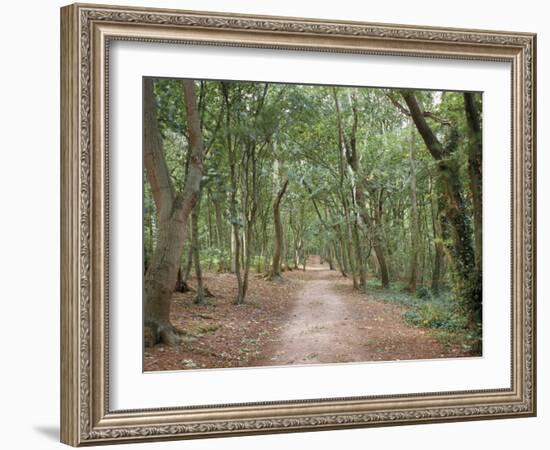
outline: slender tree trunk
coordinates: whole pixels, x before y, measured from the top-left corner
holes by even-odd
[[[244,270],[242,287],[237,300],[237,304],[240,304],[244,303],[247,294],[249,282],[249,275],[251,263],[253,235],[253,228],[255,220],[257,204],[256,193],[252,193],[252,201],[254,204],[250,206],[249,214],[247,220],[245,232],[245,239],[247,243],[244,255]],[[256,168],[254,166],[253,170],[255,175]],[[252,184],[255,185],[256,181]]]
[[[225,248],[226,243],[225,240],[225,234],[223,226],[222,213],[222,208],[219,201],[215,199],[214,204],[215,212],[216,228],[217,246],[221,249]]]
[[[241,222],[238,211],[237,196],[239,182],[238,171],[237,150],[232,138],[231,129],[232,131],[231,104],[229,97],[229,88],[227,82],[221,82],[221,89],[225,104],[226,124],[226,143],[228,155],[230,174],[230,179],[232,188],[230,194],[229,208],[232,227],[231,238],[231,271],[235,273],[237,281],[238,293],[235,303],[240,301],[243,288],[243,281],[241,271]]]
[[[283,229],[281,221],[280,208],[281,202],[288,185],[288,179],[286,179],[277,193],[273,202],[273,217],[275,233],[274,237],[273,254],[271,271],[269,277],[272,279],[281,277],[281,261],[283,241]]]
[[[357,263],[359,279],[359,290],[362,292],[366,292],[367,288],[367,280],[366,263],[364,255],[363,246],[360,239],[359,230],[359,226],[356,220],[352,227],[354,243],[356,250]]]
[[[443,271],[444,255],[443,234],[441,228],[441,220],[439,216],[441,208],[438,205],[441,201],[440,197],[436,193],[432,192],[432,183],[430,177],[430,196],[431,202],[432,222],[434,241],[434,258],[432,275],[431,288],[435,296],[438,295],[440,291]]]
[[[374,214],[374,227],[375,229],[373,235],[373,248],[378,262],[381,282],[383,288],[389,288],[389,273],[388,266],[385,255],[384,247],[382,243],[383,241],[382,205],[382,191],[378,195],[378,199]]]
[[[211,214],[211,206],[212,202],[211,200],[211,196],[207,191],[206,199],[207,197],[207,203],[206,201],[207,209],[206,216],[207,220],[208,234],[208,239],[207,243],[209,248],[212,248],[214,244],[214,240],[213,236],[214,236],[212,221]],[[210,262],[209,264],[209,269],[210,267]]]
[[[241,271],[241,257],[240,259],[241,249],[240,226],[237,224],[233,224],[232,229],[235,246],[234,263],[234,270],[237,280],[238,293],[235,302],[237,303],[241,301],[241,294],[243,290],[243,283]]]
[[[199,118],[193,80],[182,80],[191,152],[187,176],[183,190],[176,194],[174,190],[164,157],[162,138],[158,129],[152,79],[144,78],[144,160],[147,177],[149,181],[157,209],[159,221],[158,241],[145,277],[144,288],[145,294],[144,317],[145,343],[151,345],[160,342],[173,345],[181,340],[170,321],[171,299],[187,232],[187,222],[198,195],[203,168],[202,160],[203,149]]]
[[[410,229],[411,247],[409,273],[409,277],[407,287],[407,291],[414,293],[416,289],[418,274],[418,263],[419,241],[420,237],[419,230],[419,218],[417,201],[416,180],[416,159],[415,130],[412,121],[410,127],[409,159],[410,167],[410,187],[411,209]]]
[[[346,240],[347,244],[347,248],[348,262],[352,273],[353,289],[358,291],[360,288],[360,282],[358,279],[358,272],[357,263],[358,259],[356,253],[356,248],[354,245],[355,241],[354,239],[351,220],[349,212],[349,209],[344,199],[344,217],[346,222],[347,232],[347,236]]]
[[[232,221],[232,229],[231,238],[232,248],[231,271],[236,274],[237,284],[237,296],[234,303],[239,303],[242,299],[243,283],[241,271],[241,235],[240,225],[237,216],[237,201],[236,197],[237,193],[236,182],[236,170],[235,163],[232,163],[230,169],[233,186],[231,197],[230,206]]]
[[[347,141],[344,131],[338,97],[336,88],[333,88],[333,93],[335,105],[338,131],[338,137],[342,175],[342,179],[347,175],[351,185],[351,191],[352,207],[350,212],[346,200],[342,198],[344,206],[346,219],[348,223],[349,235],[350,243],[353,247],[354,270],[353,271],[353,287],[366,293],[366,284],[367,280],[366,267],[366,263],[359,235],[360,223],[360,212],[364,207],[364,196],[361,185],[357,183],[356,177],[359,172],[359,162],[356,145],[356,137],[358,122],[356,99],[354,95],[350,96],[350,102],[352,110],[352,124],[349,138]],[[347,169],[345,172],[343,168],[345,160]],[[343,187],[343,180],[341,180],[341,189]]]
[[[351,263],[351,258],[349,254],[349,236],[346,236],[342,230],[339,230],[339,235],[340,251],[342,263],[343,270],[346,274],[351,272],[353,278],[354,269]],[[346,276],[348,275],[343,275]]]
[[[286,225],[285,227],[285,222],[283,218],[281,221],[281,229],[283,232],[281,235],[281,259],[280,266],[281,272],[284,272],[288,270],[288,246],[287,237],[283,230],[287,229]],[[279,214],[280,216],[280,212],[279,210]]]
[[[239,232],[235,233],[234,226],[236,224],[232,224],[231,230],[230,249],[230,272],[235,274],[237,270],[237,266],[239,251],[237,247],[237,238],[239,237],[238,233]],[[236,199],[231,199],[231,204],[236,203]],[[236,206],[234,207],[235,211],[236,211]]]
[[[196,294],[194,301],[197,304],[205,304],[205,296],[200,258],[200,250],[199,227],[198,228],[200,211],[201,191],[200,191],[195,205],[191,214],[192,234],[192,238],[193,260],[195,269],[195,273],[197,285]]]
[[[227,249],[227,242],[224,228],[222,218],[222,209],[219,203],[216,199],[214,202],[214,210],[216,226],[216,239],[217,247],[221,252],[218,266],[217,271],[222,273],[228,269],[227,265],[227,261],[225,256]]]

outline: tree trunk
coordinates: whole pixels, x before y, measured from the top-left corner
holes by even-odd
[[[235,234],[234,225],[236,224],[232,224],[231,230],[230,249],[230,273],[236,273],[237,269],[237,264],[239,256],[239,251],[237,247],[236,237],[239,238],[238,231]],[[230,202],[231,206],[235,202],[235,206],[234,208],[236,212],[236,199],[232,198]],[[232,196],[233,198],[233,193]],[[232,208],[233,210],[233,205]]]
[[[355,94],[350,96],[350,101],[352,112],[352,124],[349,138],[347,141],[344,131],[338,97],[336,88],[333,88],[333,93],[335,105],[338,131],[338,138],[340,157],[342,168],[342,179],[345,175],[343,169],[344,161],[347,168],[345,172],[351,184],[351,194],[352,204],[351,211],[344,198],[343,201],[346,219],[348,223],[350,243],[353,242],[353,254],[354,258],[353,283],[354,288],[366,293],[366,284],[367,280],[366,265],[360,238],[360,220],[361,212],[364,207],[364,196],[361,183],[357,183],[356,177],[359,172],[359,162],[356,144],[356,138],[358,123],[358,118]],[[343,188],[343,183],[341,180],[341,188]],[[359,278],[357,281],[357,274]]]
[[[277,193],[273,202],[273,218],[275,231],[273,251],[272,265],[269,277],[270,279],[279,278],[281,277],[281,261],[283,241],[283,229],[281,221],[280,209],[280,205],[288,185],[288,179],[286,179]]]
[[[360,239],[359,232],[359,226],[356,219],[352,227],[354,243],[356,250],[357,265],[358,269],[359,281],[359,290],[365,293],[367,290],[367,278],[366,263],[364,255],[363,247]]]
[[[375,252],[376,258],[378,262],[381,282],[383,288],[389,288],[389,271],[382,242],[383,242],[382,206],[383,202],[382,197],[383,193],[381,190],[378,195],[378,200],[375,208],[374,209],[374,221],[373,246]]]
[[[241,247],[240,226],[238,223],[234,223],[232,227],[232,233],[235,245],[234,262],[234,270],[237,280],[238,293],[234,303],[238,303],[237,304],[242,302],[243,282],[241,270],[241,257],[240,259],[241,251]]]
[[[244,265],[243,282],[236,301],[237,304],[241,304],[245,302],[246,297],[248,289],[248,284],[250,268],[251,264],[252,248],[253,224],[255,220],[255,210],[251,213],[250,219],[247,219],[247,225],[245,231],[245,239],[247,244],[245,248],[244,255]],[[253,208],[255,209],[255,205]]]
[[[442,202],[437,193],[431,192],[431,178],[430,181],[430,192],[432,216],[432,222],[434,241],[434,259],[432,275],[431,288],[434,295],[438,295],[440,291],[443,272],[444,254],[443,235],[441,227],[441,220],[439,216],[442,209],[438,204]]]
[[[185,271],[181,270],[181,265],[178,270],[176,287],[175,291],[183,293],[188,292],[191,290],[187,284],[192,266],[193,260],[193,248],[190,244],[188,251],[186,262]]]
[[[407,291],[414,293],[416,292],[417,279],[418,275],[418,263],[419,241],[420,237],[419,230],[419,218],[417,201],[416,182],[416,149],[414,141],[415,137],[413,124],[411,122],[410,127],[409,163],[410,161],[410,187],[411,209],[410,229],[411,247],[409,277],[407,287]]]
[[[482,269],[482,142],[481,117],[475,102],[475,96],[480,94],[468,93],[464,93],[464,99],[465,111],[468,127],[468,170],[470,181],[470,188],[472,196],[472,200],[474,217],[474,232],[475,254],[476,266],[480,272]]]
[[[445,220],[448,222],[451,234],[451,243],[448,248],[452,258],[455,290],[458,296],[462,308],[468,319],[470,329],[476,333],[480,333],[482,306],[482,296],[481,273],[480,267],[476,267],[474,247],[472,242],[470,221],[467,215],[467,209],[462,190],[460,175],[460,168],[457,161],[450,157],[456,150],[458,146],[458,129],[452,128],[447,144],[445,146],[439,141],[427,123],[413,93],[409,91],[403,91],[402,93],[417,128],[433,158],[437,161],[438,177],[437,181],[438,189],[443,197]]]
[[[330,271],[334,271],[335,270],[333,253],[332,251],[332,247],[331,245],[327,245],[326,250],[326,254],[327,254],[326,258],[329,265],[329,269]]]
[[[201,265],[200,260],[200,250],[199,227],[198,227],[200,211],[201,191],[199,191],[197,201],[191,213],[192,235],[192,241],[191,245],[193,250],[193,262],[195,269],[195,273],[197,285],[196,294],[194,301],[195,304],[205,304],[205,296]]]
[[[380,277],[381,284],[383,288],[389,288],[389,273],[387,264],[383,249],[380,242],[373,242],[373,247],[379,267]]]
[[[144,78],[144,104],[144,164],[159,217],[158,241],[145,276],[144,287],[145,294],[144,321],[146,344],[153,345],[160,342],[168,344],[178,343],[180,339],[170,320],[171,299],[187,232],[187,222],[198,195],[203,168],[202,160],[203,148],[193,80],[182,80],[191,151],[187,176],[183,190],[176,194],[173,187],[164,156],[162,139],[157,125],[156,110],[152,79]]]
[[[216,199],[214,202],[215,213],[216,225],[216,229],[217,245],[219,250],[226,250],[226,246],[225,231],[223,227],[222,214],[222,209],[219,200]],[[222,253],[219,264],[218,271],[221,272],[226,271],[225,260]]]
[[[211,198],[211,194],[210,196],[208,192],[206,197],[207,199],[207,212],[206,214],[208,230],[208,239],[207,244],[209,248],[213,248],[214,242],[213,235],[214,235],[212,223],[211,212],[211,205],[212,203]],[[209,263],[209,268],[211,268],[210,265]]]
[[[234,302],[237,303],[241,301],[241,294],[243,290],[243,281],[241,271],[241,234],[240,229],[242,224],[237,207],[237,195],[239,182],[238,175],[238,170],[237,151],[236,146],[232,139],[231,128],[232,130],[231,103],[229,97],[229,88],[227,82],[220,82],[221,89],[225,104],[226,124],[226,145],[227,147],[231,186],[229,206],[231,224],[231,271],[235,273],[237,281],[238,290],[238,294]]]
[[[347,251],[349,267],[352,274],[352,278],[353,290],[360,290],[360,282],[358,278],[358,272],[357,263],[358,259],[356,253],[356,248],[354,245],[355,241],[354,239],[351,220],[349,212],[349,209],[345,200],[343,200],[344,216],[346,224],[347,232],[347,238],[343,241],[347,243]]]

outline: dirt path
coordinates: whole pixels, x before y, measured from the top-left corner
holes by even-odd
[[[401,306],[373,299],[353,291],[348,280],[341,277],[337,272],[328,270],[328,266],[317,264],[310,265],[307,271],[291,275],[303,284],[295,298],[290,313],[280,331],[263,350],[250,364],[254,366],[368,361],[379,360],[395,360],[465,356],[459,348],[445,348],[424,330],[410,327],[403,322],[402,315],[404,310]]]
[[[206,368],[267,366],[277,365],[402,360],[465,356],[470,356],[460,346],[444,347],[430,335],[430,330],[410,327],[402,319],[404,307],[394,303],[377,300],[370,294],[366,295],[353,290],[351,280],[320,264],[318,258],[310,261],[306,271],[296,270],[284,273],[284,282],[271,282],[260,276],[252,276],[246,303],[237,307],[233,302],[237,293],[234,274],[205,273],[206,284],[216,296],[205,305],[194,305],[192,292],[174,294],[171,318],[174,325],[185,332],[184,345],[172,347],[160,345],[144,350],[144,367],[146,371]]]
[[[343,298],[332,289],[333,280],[323,266],[317,265],[309,269],[303,276],[307,276],[303,287],[299,292],[289,315],[288,322],[266,353],[274,352],[269,361],[263,361],[264,364],[285,364],[328,363],[345,359],[356,331],[352,319],[352,313]],[[256,363],[262,364],[262,359],[257,359]]]

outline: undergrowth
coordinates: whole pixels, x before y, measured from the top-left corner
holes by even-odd
[[[405,322],[412,326],[431,329],[435,338],[444,345],[462,345],[465,350],[472,350],[478,338],[468,330],[467,321],[459,312],[451,291],[443,288],[436,296],[429,287],[419,286],[415,294],[405,290],[405,285],[400,282],[392,282],[388,288],[383,288],[378,280],[371,279],[368,283],[369,292],[378,299],[388,302],[397,303],[406,307],[406,311],[402,315]]]

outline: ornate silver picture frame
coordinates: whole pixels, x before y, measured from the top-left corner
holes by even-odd
[[[283,432],[292,432],[361,427],[534,416],[536,412],[536,156],[535,90],[536,86],[536,35],[528,33],[440,28],[218,13],[75,4],[61,8],[61,441],[72,446]],[[484,389],[398,393],[389,395],[365,395],[360,391],[355,396],[325,398],[242,401],[231,403],[117,410],[110,405],[109,334],[109,218],[109,82],[110,46],[117,41],[152,42],[163,45],[180,44],[347,54],[458,60],[471,64],[481,61],[505,62],[511,66],[511,182],[509,187],[511,194],[511,299],[504,299],[510,304],[510,386]],[[484,286],[484,295],[490,295],[491,286]]]

